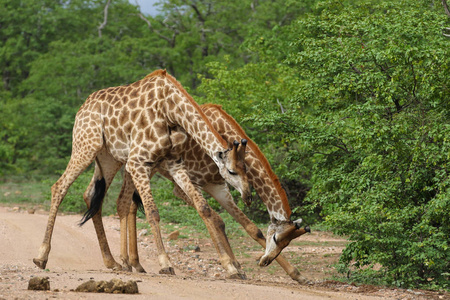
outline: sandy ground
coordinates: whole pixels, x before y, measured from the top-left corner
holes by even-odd
[[[158,275],[159,268],[154,247],[150,236],[140,236],[140,251],[141,263],[148,273],[142,274],[109,270],[104,267],[94,230],[91,221],[80,228],[77,224],[82,217],[78,215],[61,215],[57,217],[47,269],[42,270],[34,266],[32,260],[37,254],[44,235],[47,219],[46,213],[42,210],[30,215],[27,210],[8,207],[0,207],[0,299],[104,299],[105,294],[73,292],[80,284],[91,279],[96,280],[109,280],[116,278],[126,281],[131,280],[137,281],[139,290],[138,295],[125,295],[107,294],[108,299],[256,299],[260,300],[291,299],[343,299],[347,300],[356,299],[364,300],[375,299],[448,299],[448,295],[423,291],[388,289],[379,287],[347,285],[335,282],[315,279],[309,284],[301,285],[293,281],[280,270],[269,274],[266,269],[258,268],[251,253],[249,260],[252,267],[246,267],[248,280],[235,280],[227,279],[218,262],[214,258],[214,251],[209,242],[201,242],[201,252],[180,251],[181,243],[167,243],[167,249],[175,266],[176,276]],[[118,259],[119,249],[119,223],[116,217],[104,217],[104,223],[112,253]],[[49,277],[51,291],[33,291],[27,290],[29,279],[34,276]],[[296,251],[312,252],[340,251],[339,247],[334,247],[307,249],[307,246],[294,247],[294,252],[285,251],[292,254]],[[316,268],[310,270],[306,268],[302,275],[312,276],[314,270],[322,272]],[[317,240],[320,236],[309,235],[301,238]]]

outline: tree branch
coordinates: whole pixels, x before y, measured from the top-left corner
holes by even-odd
[[[444,10],[448,17],[450,17],[450,12],[449,7],[446,1],[447,0],[441,0],[442,2],[443,7],[444,5]],[[449,32],[450,32],[450,27],[447,27],[443,29],[444,33],[446,31]],[[450,39],[450,34],[445,33],[442,34],[446,37],[449,37]]]
[[[167,41],[172,47],[174,46],[174,42],[176,34],[176,32],[174,32],[174,34],[173,38],[168,37],[160,33],[156,30],[153,27],[150,21],[144,16],[140,13],[138,15],[142,20],[146,22],[150,30],[151,30],[159,37]]]
[[[104,11],[104,18],[103,23],[100,24],[98,28],[98,32],[100,39],[102,36],[102,31],[106,25],[107,23],[108,14],[108,10],[111,0],[108,0],[105,6]]]
[[[450,11],[447,3],[446,0],[441,0],[442,2],[442,6],[443,4],[445,12],[450,18]]]

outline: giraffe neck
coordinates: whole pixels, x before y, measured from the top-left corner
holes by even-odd
[[[234,119],[224,111],[223,111],[219,105],[208,104],[200,106],[206,115],[211,121],[215,129],[229,142],[244,138],[248,140],[246,159],[246,164],[251,169],[247,172],[249,183],[251,183],[261,199],[266,206],[270,216],[278,220],[282,221],[290,219],[291,211],[286,193],[282,187],[277,176],[273,172],[268,161],[255,143],[247,137],[244,131]]]
[[[171,124],[181,126],[210,157],[217,163],[216,159],[216,154],[227,149],[227,142],[219,135],[198,105],[192,98],[176,80],[176,79],[165,73],[156,80],[156,95],[163,96],[165,102],[166,116]]]

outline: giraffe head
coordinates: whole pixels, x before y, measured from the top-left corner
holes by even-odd
[[[266,249],[264,255],[260,258],[259,262],[259,266],[268,266],[281,252],[285,247],[289,245],[290,241],[310,231],[309,225],[301,229],[302,218],[295,221],[280,221],[273,219],[268,229],[266,240]]]
[[[240,144],[238,141],[234,141],[233,146],[229,149],[223,152],[219,152],[216,157],[216,164],[218,165],[221,176],[230,184],[240,192],[243,200],[246,204],[250,204],[252,200],[251,190],[246,173],[245,156],[245,152],[247,144],[247,140],[242,139]]]

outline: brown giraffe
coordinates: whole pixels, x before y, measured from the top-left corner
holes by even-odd
[[[220,106],[208,104],[201,107],[210,120],[215,128],[226,140],[231,141],[235,138],[249,139],[249,145],[246,160],[252,164],[246,164],[248,168],[247,173],[249,179],[266,205],[272,218],[269,228],[267,243],[262,233],[235,204],[224,180],[220,177],[214,164],[200,149],[195,147],[195,141],[190,140],[186,141],[191,151],[186,151],[182,157],[192,182],[197,186],[210,194],[242,225],[252,238],[264,247],[272,242],[276,245],[266,253],[270,259],[260,265],[268,265],[276,257],[277,261],[293,279],[301,282],[305,280],[300,274],[297,269],[292,266],[279,254],[283,248],[287,246],[291,240],[309,231],[308,227],[300,229],[301,220],[290,222],[290,210],[286,195],[265,157],[259,149],[245,134],[243,130],[232,117],[222,110]],[[142,272],[145,270],[140,266],[137,250],[135,219],[137,207],[133,202],[128,221],[128,226],[130,243],[130,263],[138,271]],[[129,176],[125,173],[121,192],[118,201],[118,211],[121,219],[127,216],[134,188]],[[126,231],[121,226],[121,258],[128,259]],[[175,184],[174,193],[192,206],[193,204],[189,197]],[[217,214],[216,226],[224,228],[225,224]],[[173,180],[165,169],[159,168],[158,171],[166,177]],[[123,261],[125,269],[132,270],[127,260]],[[221,240],[226,240],[225,230],[221,230],[224,236]],[[234,266],[239,265],[237,261],[233,261]],[[230,257],[234,257],[231,251]]]
[[[162,243],[159,225],[159,214],[150,190],[150,177],[156,167],[167,158],[171,174],[184,191],[191,196],[195,206],[206,223],[212,224],[212,215],[205,200],[197,192],[182,166],[183,162],[170,156],[172,145],[170,137],[171,128],[179,126],[186,131],[217,165],[220,174],[246,198],[251,195],[245,172],[237,173],[235,160],[231,157],[233,152],[227,149],[227,144],[214,129],[197,104],[174,78],[161,69],[138,81],[129,85],[109,88],[98,91],[90,95],[77,113],[73,131],[72,155],[64,173],[52,187],[52,199],[48,222],[43,242],[40,247],[38,257],[32,260],[39,267],[44,269],[48,260],[51,238],[58,208],[69,187],[84,170],[95,160],[96,164],[94,186],[86,195],[89,199],[88,204],[98,197],[102,198],[120,164],[124,165],[143,201],[146,217],[154,230],[161,272],[173,274],[173,268]],[[95,214],[93,218],[97,234],[104,234],[100,214]],[[212,235],[219,235],[214,226],[209,225],[208,229],[212,230]]]
[[[159,172],[174,182],[182,194],[190,205],[196,208],[195,203],[190,199],[196,199],[193,197],[202,197],[204,208],[210,211],[212,223],[205,222],[220,258],[221,263],[228,273],[230,278],[245,278],[245,274],[241,269],[232,251],[225,233],[225,226],[219,215],[211,208],[203,198],[199,190],[193,186],[194,191],[186,192],[183,186],[187,182],[191,182],[190,178],[179,181],[180,176],[190,176],[185,171],[184,159],[183,152],[193,146],[193,151],[197,152],[204,153],[190,137],[180,128],[173,128],[170,133],[170,137],[172,148],[166,159],[159,164],[153,171]],[[117,209],[119,214],[121,233],[121,253],[120,258],[122,263],[122,267],[112,258],[103,228],[97,233],[105,265],[110,268],[117,269],[122,269],[131,271],[131,266],[135,267],[138,272],[145,272],[137,259],[132,258],[135,252],[137,258],[137,250],[131,250],[131,264],[128,256],[127,245],[127,228],[128,224],[131,220],[127,218],[132,196],[135,188],[129,174],[125,169],[123,184],[117,203]],[[246,141],[244,138],[240,147],[238,142],[234,141],[229,156],[237,165],[232,170],[245,173],[245,157]],[[102,199],[93,197],[91,202],[91,206],[85,216],[82,223],[85,223],[91,216],[95,216],[98,209],[92,208],[102,204]],[[96,182],[95,173],[85,193],[85,199],[89,199]],[[96,162],[96,170],[97,164],[105,165],[104,161],[108,162],[107,166],[114,166],[113,159],[102,156]],[[217,177],[223,180],[219,173],[216,165],[208,156],[204,156],[213,163],[210,165],[201,164],[209,168],[213,168]],[[120,162],[116,162],[114,170],[118,170],[120,166]],[[204,168],[196,170],[200,172],[210,172]],[[137,246],[135,242],[130,241],[130,247]],[[135,219],[136,211],[134,211],[133,225],[135,228]],[[188,138],[190,141],[189,145],[187,142]],[[97,221],[93,218],[94,224]],[[249,203],[249,199],[244,199]],[[102,222],[98,225],[102,226]],[[227,186],[224,180],[224,185]],[[154,173],[149,176],[152,177]]]

